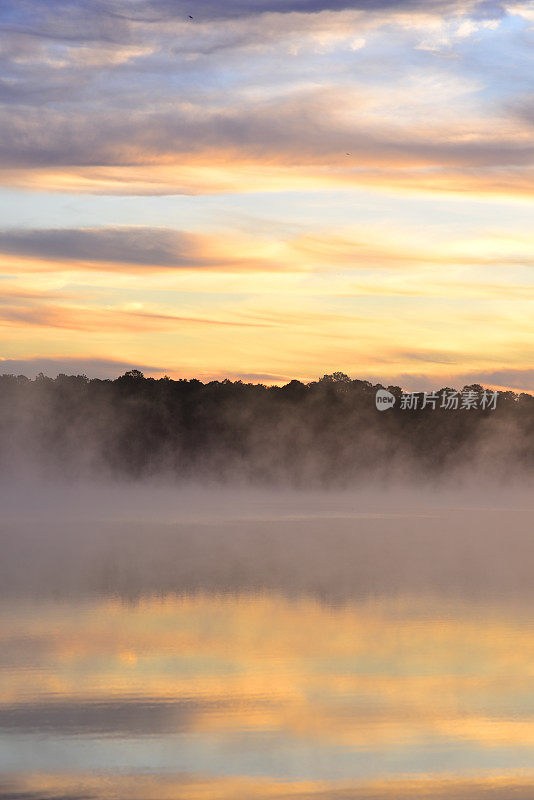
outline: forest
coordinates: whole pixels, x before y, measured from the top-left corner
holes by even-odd
[[[356,482],[398,479],[437,480],[445,474],[461,479],[474,472],[506,480],[531,471],[534,466],[534,395],[509,391],[486,392],[486,403],[467,402],[463,399],[483,396],[483,387],[474,384],[457,390],[446,386],[426,399],[422,393],[408,397],[400,387],[375,385],[338,372],[307,384],[294,380],[281,387],[226,380],[203,383],[195,379],[146,378],[139,370],[132,370],[114,380],[89,379],[83,375],[49,378],[40,373],[34,380],[14,375],[0,375],[0,469],[3,476],[33,474],[71,478],[92,476],[113,479],[138,479],[163,475],[170,479],[284,485],[293,487],[350,486]],[[377,410],[375,399],[378,390],[388,390],[396,401],[388,410]],[[455,394],[461,402],[450,403]]]

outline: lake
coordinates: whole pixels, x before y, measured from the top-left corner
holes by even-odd
[[[222,496],[205,506],[180,504],[159,514],[134,508],[130,518],[114,506],[81,499],[59,515],[55,503],[3,516],[0,580],[0,798],[175,800],[285,798],[333,800],[527,798],[534,797],[534,627],[531,578],[533,559],[529,507],[447,507],[434,501],[417,506],[391,501],[387,511],[346,498],[256,498],[238,508]]]

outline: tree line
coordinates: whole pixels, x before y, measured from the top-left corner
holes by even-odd
[[[486,394],[487,404],[462,404],[462,397],[481,395],[485,389],[476,384],[457,390],[447,386],[432,394],[417,393],[408,403],[401,387],[376,385],[338,372],[306,384],[294,379],[282,387],[227,380],[204,382],[194,379],[147,378],[134,369],[114,380],[89,379],[83,375],[49,378],[41,374],[32,381],[23,376],[0,375],[0,469],[4,475],[27,470],[69,476],[95,475],[122,478],[142,478],[160,475],[190,479],[286,484],[296,487],[325,486],[351,486],[354,482],[409,478],[438,478],[446,473],[460,477],[473,470],[506,478],[516,474],[528,474],[534,468],[534,395],[509,391]],[[376,410],[376,391],[385,389],[395,397],[395,404],[386,410]],[[461,402],[444,402],[456,393]]]

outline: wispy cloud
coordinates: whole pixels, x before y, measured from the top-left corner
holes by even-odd
[[[74,229],[9,230],[0,232],[0,252],[7,254],[53,261],[112,263],[151,266],[180,267],[190,267],[205,266],[207,262],[198,255],[198,246],[194,236],[179,232],[163,229],[137,228],[126,228]]]
[[[434,377],[530,368],[532,348],[532,242],[529,213],[534,183],[531,68],[532,15],[529,3],[467,0],[249,0],[183,2],[108,0],[2,3],[0,177],[10,196],[29,201],[1,232],[3,356],[83,354],[90,338],[120,362],[157,363],[187,373],[314,377],[338,367],[354,374],[417,376],[423,364]],[[48,229],[39,210],[53,191],[55,211]]]
[[[263,244],[243,235],[217,234],[196,234],[169,229],[133,226],[68,229],[24,229],[0,231],[0,253],[20,259],[15,266],[17,271],[37,269],[54,270],[66,270],[68,265],[107,270],[140,272],[151,269],[211,269],[236,271],[249,270],[273,270],[280,269],[274,258],[265,253]]]
[[[161,194],[282,189],[294,183],[393,186],[403,189],[530,194],[534,154],[528,119],[519,109],[529,106],[528,96],[511,98],[503,86],[488,91],[483,74],[468,63],[462,73],[466,41],[495,35],[506,8],[499,3],[455,2],[317,2],[293,0],[267,3],[241,1],[227,4],[199,3],[195,21],[189,20],[186,5],[165,2],[127,3],[28,4],[13,10],[5,26],[9,44],[2,56],[5,77],[0,89],[4,108],[0,155],[3,181],[13,185],[76,191]],[[250,70],[240,70],[243,47],[250,50]],[[384,70],[383,59],[390,60],[393,69]],[[280,68],[288,59],[293,69]]]

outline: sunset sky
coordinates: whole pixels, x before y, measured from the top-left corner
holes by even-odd
[[[534,389],[534,76],[534,2],[407,0],[105,0],[0,2],[1,35],[0,219],[0,372],[56,375],[63,372],[111,378],[134,366],[153,376],[242,379],[270,383],[312,379],[333,371],[413,389],[478,382],[528,391]]]

